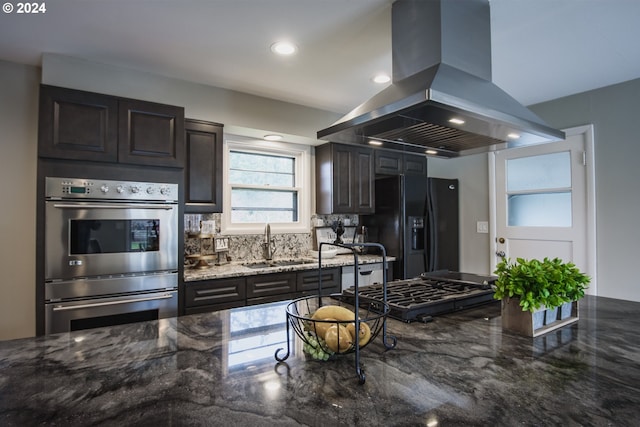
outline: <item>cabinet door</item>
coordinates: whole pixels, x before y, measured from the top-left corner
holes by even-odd
[[[375,173],[382,175],[398,175],[402,174],[411,175],[418,175],[427,176],[427,159],[425,155],[417,154],[410,154],[406,153],[382,150],[375,150]]]
[[[355,176],[355,162],[354,151],[351,146],[334,145],[332,150],[333,172],[333,213],[351,213],[355,212],[354,190],[356,185],[354,180]]]
[[[218,213],[222,212],[222,142],[223,126],[216,123],[187,119],[185,125],[186,160],[185,169],[185,212],[190,213],[207,212]]]
[[[236,306],[240,306],[244,305],[246,296],[246,289],[245,278],[234,278],[232,279],[206,280],[207,281],[189,282],[185,283],[185,312],[190,308],[210,306],[239,302]]]
[[[43,85],[40,89],[38,150],[39,157],[107,162],[115,162],[117,158],[117,131],[118,119],[117,110],[118,106],[117,98],[110,96],[81,91]]]
[[[176,167],[180,168],[184,167],[185,148],[184,143],[184,108],[180,107],[135,100],[121,99],[119,103],[119,115],[118,162],[123,163],[154,166]]]
[[[375,173],[385,175],[398,175],[402,173],[403,169],[403,154],[399,152],[380,150],[375,150]]]
[[[297,272],[297,283],[296,290],[304,295],[317,295],[318,291],[319,277],[319,270]],[[335,268],[325,269],[321,269],[322,285],[322,295],[327,295],[333,293],[340,292],[341,284],[341,270],[339,266]]]
[[[373,150],[367,147],[363,147],[330,143],[316,147],[316,209],[318,214],[373,213],[374,209],[374,179],[375,179]]]
[[[353,213],[364,214],[374,213],[375,209],[374,183],[375,179],[374,164],[374,157],[373,150],[365,147],[361,148],[356,147],[354,156],[355,160],[354,177],[353,179],[354,185],[353,191],[356,204]]]
[[[427,176],[427,159],[425,155],[418,155],[404,154],[403,170],[404,174],[409,175],[416,175]]]

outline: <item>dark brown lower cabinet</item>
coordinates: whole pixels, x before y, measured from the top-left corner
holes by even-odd
[[[318,295],[319,269],[294,272],[288,272],[254,275],[235,278],[207,280],[185,283],[185,289],[184,314],[192,314],[286,300],[291,300],[305,296]],[[326,295],[341,292],[341,270],[339,266],[334,268],[322,269],[322,294]]]
[[[308,296],[317,295],[319,282],[320,277],[317,270],[297,272],[297,285],[296,289],[301,296]],[[341,269],[338,267],[334,268],[326,269],[321,270],[322,284],[322,295],[328,295],[332,293],[336,293],[341,291]]]
[[[244,276],[239,278],[208,280],[193,282],[187,282],[185,285],[185,300],[184,305],[185,307],[184,314],[192,314],[245,306],[246,297],[246,285]]]
[[[251,276],[247,277],[247,305],[252,305],[262,303],[278,301],[295,298],[296,284],[296,273],[292,272],[290,273],[279,273]]]

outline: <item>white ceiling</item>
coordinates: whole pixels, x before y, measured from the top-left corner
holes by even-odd
[[[63,54],[292,102],[344,114],[382,89],[368,79],[378,71],[391,72],[390,0],[46,0],[47,13],[34,15],[0,13],[0,59],[39,66],[43,52]],[[640,0],[491,0],[493,81],[523,104],[528,105],[640,77],[640,33],[637,21],[640,16]],[[288,58],[277,57],[269,51],[270,43],[280,39],[290,39],[299,46],[299,54]]]

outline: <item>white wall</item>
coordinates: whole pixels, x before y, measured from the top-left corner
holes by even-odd
[[[0,165],[0,199],[2,203],[0,210],[0,296],[0,339],[7,339],[31,336],[35,333],[35,274],[36,176],[38,96],[38,85],[40,78],[40,70],[36,68],[0,61],[0,127],[2,131],[0,142],[1,146]]]
[[[640,301],[640,281],[637,276],[638,250],[640,243],[640,166],[640,131],[639,127],[640,109],[640,79],[631,81],[535,105],[530,108],[553,126],[559,128],[566,128],[593,123],[594,127],[594,142],[596,193],[596,247],[598,295],[608,297]]]

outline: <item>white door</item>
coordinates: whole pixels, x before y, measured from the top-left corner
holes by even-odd
[[[587,293],[596,295],[595,272],[595,200],[593,184],[593,136],[592,125],[566,130],[567,140],[559,142],[499,151],[490,156],[490,162],[494,162],[494,174],[495,207],[492,218],[495,239],[492,245],[492,272],[502,257],[529,259],[533,258],[556,257],[572,262],[593,279]]]

